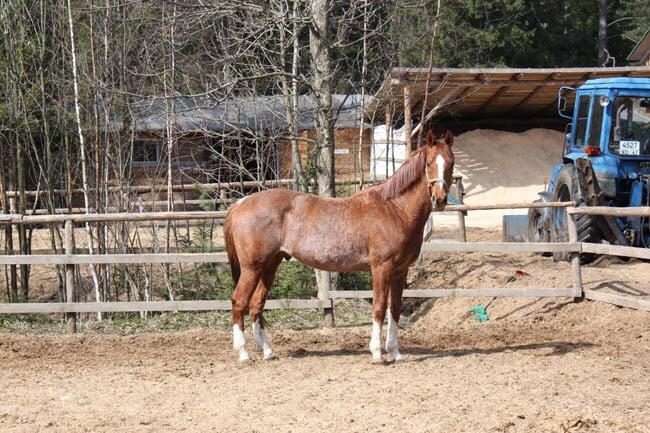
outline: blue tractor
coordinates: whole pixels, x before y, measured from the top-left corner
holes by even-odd
[[[548,189],[540,194],[540,201],[574,201],[579,206],[617,206],[621,207],[650,205],[650,78],[608,78],[590,80],[577,89],[564,87],[559,90],[558,109],[561,116],[570,119],[561,163],[553,168]],[[578,241],[642,247],[650,247],[650,229],[647,217],[608,217],[582,216],[577,219]],[[560,242],[568,240],[565,208],[530,209],[528,216],[527,233],[528,241],[549,242]],[[564,113],[569,92],[575,92],[575,101],[573,115],[569,116]],[[565,260],[569,257],[562,253],[553,253],[556,260]]]

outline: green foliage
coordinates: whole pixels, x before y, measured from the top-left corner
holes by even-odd
[[[207,263],[205,264],[195,264],[192,268],[183,270],[183,272],[173,272],[170,276],[172,283],[176,288],[175,293],[179,300],[226,300],[230,299],[234,285],[228,265]],[[167,291],[161,291],[160,296],[165,297]]]
[[[435,65],[449,67],[558,67],[597,66],[598,4],[592,0],[484,0],[460,0],[452,2],[442,2],[440,23],[435,49]],[[416,7],[408,1],[400,2],[399,14],[394,24],[398,48],[398,65],[420,67],[427,65],[437,0],[427,0],[425,7]],[[650,15],[650,5],[647,0],[609,0],[608,5],[608,51],[618,67],[623,64],[631,49],[647,29]]]
[[[269,295],[269,299],[281,299],[285,298],[289,299],[293,298],[298,299],[308,299],[317,296],[317,289],[314,271],[310,268],[300,263],[294,262],[284,262],[279,268],[271,291]]]
[[[352,272],[350,273],[341,273],[338,280],[339,290],[372,290],[372,280],[370,272]]]

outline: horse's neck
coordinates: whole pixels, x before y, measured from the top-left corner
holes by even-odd
[[[431,198],[426,180],[423,175],[413,186],[409,188],[400,195],[394,199],[396,204],[402,211],[402,216],[413,224],[414,228],[424,227],[432,209]]]

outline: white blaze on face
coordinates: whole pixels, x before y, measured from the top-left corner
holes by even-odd
[[[442,156],[442,155],[438,154],[436,158],[436,163],[438,172],[437,174],[437,178],[440,179],[444,179],[445,166],[446,162]]]
[[[382,324],[375,320],[373,320],[372,334],[369,346],[374,362],[378,362],[381,361],[381,330]]]
[[[234,350],[239,352],[239,361],[246,361],[250,359],[250,357],[246,348],[246,342],[244,332],[240,328],[238,324],[233,325],[233,346]]]
[[[263,359],[266,360],[272,359],[274,356],[273,352],[265,332],[264,328],[262,328],[257,318],[253,324],[253,332],[254,338],[259,349],[263,351]]]

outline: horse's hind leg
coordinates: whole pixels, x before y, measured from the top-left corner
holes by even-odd
[[[242,267],[240,278],[234,291],[231,298],[232,302],[233,338],[233,349],[239,352],[239,361],[247,361],[251,359],[246,348],[246,342],[244,332],[244,316],[252,295],[260,279],[262,273],[262,269],[252,268],[246,268]]]
[[[276,272],[279,265],[281,263],[282,257],[271,259],[267,264],[254,292],[249,303],[249,309],[253,326],[253,333],[257,346],[263,353],[263,359],[268,360],[275,357],[265,332],[265,321],[263,317],[263,310],[266,299],[272,287]]]
[[[408,269],[396,272],[393,278],[389,293],[387,316],[388,316],[388,323],[386,339],[386,349],[390,361],[401,361],[402,357],[399,351],[398,338],[398,324],[401,314],[402,296],[404,288],[406,284],[406,280]]]

